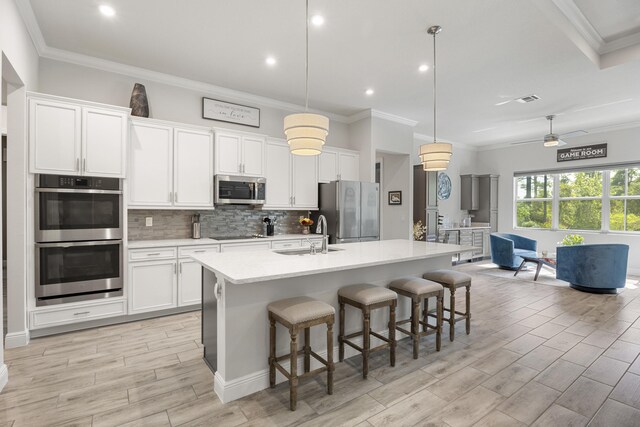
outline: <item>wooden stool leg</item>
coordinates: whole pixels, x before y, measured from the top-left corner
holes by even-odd
[[[291,339],[290,344],[290,373],[291,377],[290,382],[290,410],[295,412],[297,404],[297,387],[298,383],[297,370],[297,337],[298,333],[297,329],[293,328],[289,330]]]
[[[327,324],[327,391],[329,395],[333,394],[333,373],[335,368],[333,360],[333,321]]]
[[[466,319],[466,334],[468,335],[470,334],[471,320],[471,310],[470,306],[471,302],[470,295],[470,285],[467,285],[466,288],[466,315],[465,313]]]
[[[454,341],[455,329],[455,295],[456,289],[454,286],[450,287],[450,310],[449,314],[450,334],[450,341]]]
[[[310,355],[311,351],[310,342],[310,328],[305,328],[304,331],[304,372],[306,373],[310,371]]]
[[[436,330],[436,350],[440,352],[441,344],[442,327],[443,321],[443,303],[444,291],[440,291],[442,292],[437,296],[437,307]]]
[[[427,296],[425,299],[424,297],[423,318],[423,324],[424,322],[423,328],[423,332],[427,332],[428,328],[427,326],[428,322],[429,299]]]
[[[419,325],[419,320],[420,312],[419,314],[420,304],[420,300],[415,297],[412,300],[411,330],[412,334],[413,346],[413,358],[416,359],[418,358],[419,348]]]
[[[370,345],[370,312],[368,308],[365,308],[363,311],[363,366],[363,378],[366,379],[368,375],[368,368]]]
[[[345,324],[345,306],[344,302],[340,301],[339,304],[339,335],[338,339],[339,343],[339,361],[342,362],[344,361],[344,346]]]
[[[270,387],[274,388],[276,384],[275,352],[276,344],[276,330],[275,319],[270,317],[270,342],[269,365],[269,375]]]
[[[396,358],[396,347],[397,343],[396,338],[396,310],[397,302],[398,301],[394,300],[391,305],[390,310],[389,332],[390,346],[390,366],[395,368]]]

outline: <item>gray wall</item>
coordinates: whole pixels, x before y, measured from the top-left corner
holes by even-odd
[[[405,239],[410,238],[409,232],[412,226],[412,202],[413,194],[410,177],[406,170],[410,168],[410,159],[409,155],[390,154],[383,154],[379,156],[382,160],[382,185],[380,193],[381,194],[382,226],[382,239]],[[388,195],[389,191],[402,191],[402,205],[388,205]]]
[[[308,211],[268,211],[239,206],[221,206],[212,211],[162,210],[128,210],[128,240],[182,239],[191,237],[191,218],[193,214],[201,213],[201,237],[222,236],[232,236],[258,234],[267,234],[262,221],[264,217],[268,217],[278,219],[274,234],[298,234],[302,232],[302,228],[298,222],[299,217],[308,215]],[[153,226],[145,227],[145,217],[153,217]]]

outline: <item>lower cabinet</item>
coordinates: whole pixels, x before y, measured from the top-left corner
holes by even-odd
[[[129,313],[133,314],[165,309],[173,308],[177,306],[177,260],[150,261],[144,261],[129,264]]]
[[[55,306],[37,308],[30,312],[30,329],[36,329],[66,325],[81,322],[125,315],[126,313],[126,301],[123,299],[115,299],[104,302],[100,300],[94,301],[66,304]]]
[[[192,260],[179,260],[179,277],[178,306],[184,306],[196,304],[201,304],[201,294],[202,290],[201,286],[202,278],[202,266],[198,263]]]

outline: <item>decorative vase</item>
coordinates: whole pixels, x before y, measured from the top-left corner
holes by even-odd
[[[145,86],[139,83],[135,83],[132,93],[130,101],[131,115],[134,116],[149,118],[149,108],[147,96]]]
[[[302,230],[302,234],[310,234],[310,226],[303,226]]]

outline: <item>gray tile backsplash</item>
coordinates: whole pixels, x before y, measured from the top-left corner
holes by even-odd
[[[257,233],[266,234],[266,228],[262,221],[264,217],[277,218],[275,234],[302,233],[302,228],[298,222],[299,216],[307,216],[308,211],[274,211],[253,209],[249,206],[221,206],[212,211],[178,210],[128,210],[128,240],[139,240],[180,239],[191,237],[191,219],[193,214],[199,213],[201,217],[201,237],[249,235]],[[145,227],[145,217],[153,217],[153,226]]]

